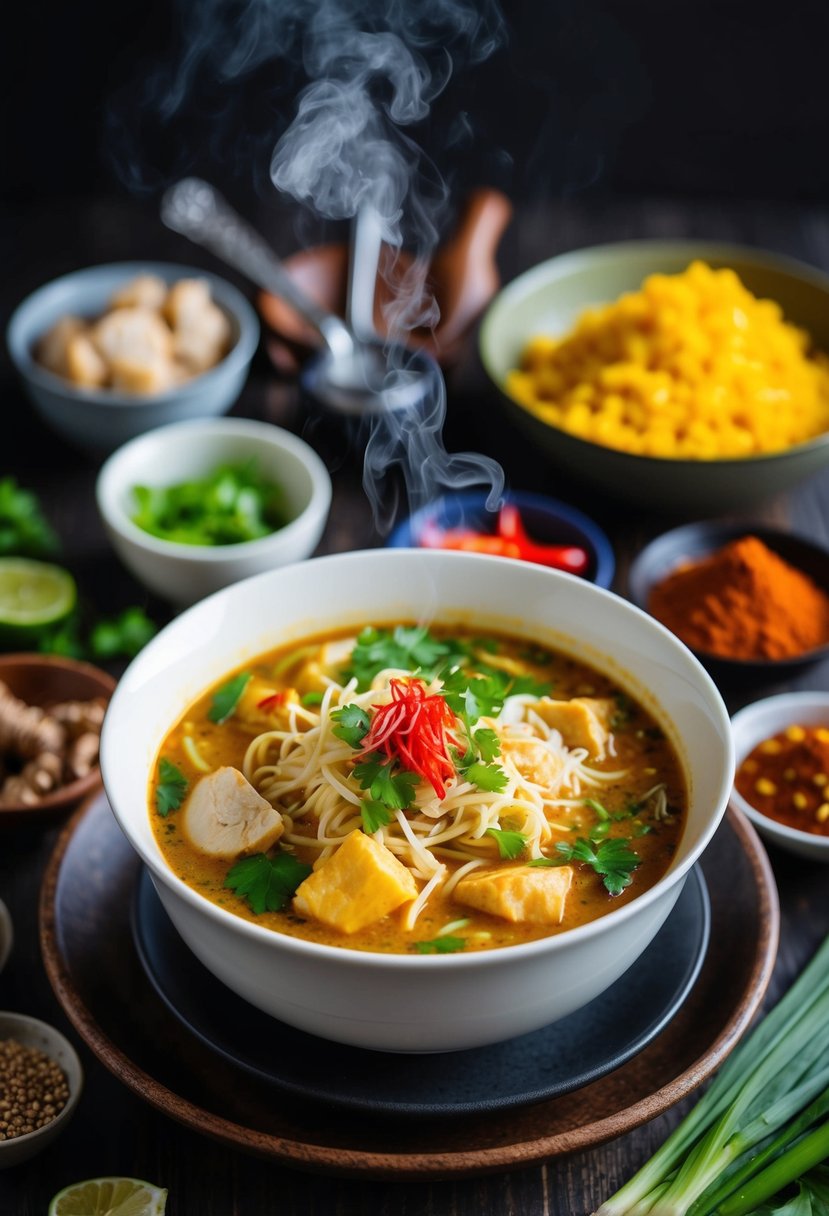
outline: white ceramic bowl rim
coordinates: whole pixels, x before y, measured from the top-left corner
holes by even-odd
[[[243,555],[252,555],[269,549],[276,540],[285,541],[300,530],[308,513],[319,510],[330,502],[331,484],[325,464],[313,448],[299,437],[273,424],[245,418],[199,418],[184,420],[155,428],[127,441],[107,458],[98,475],[96,490],[101,511],[108,523],[124,537],[151,553],[209,564]],[[262,445],[286,453],[305,469],[311,481],[311,493],[304,509],[287,523],[266,536],[248,541],[222,545],[202,546],[164,540],[141,529],[125,512],[119,497],[124,488],[121,478],[122,466],[144,447],[151,449],[160,441],[186,438],[188,432],[217,439],[234,436],[256,440]]]
[[[175,263],[152,261],[133,261],[103,264],[69,272],[36,288],[17,307],[10,318],[7,329],[7,346],[17,371],[49,391],[61,391],[70,397],[120,406],[126,401],[137,408],[154,404],[161,400],[185,398],[200,392],[203,387],[210,384],[219,372],[241,367],[251,359],[258,344],[260,329],[256,313],[244,295],[231,283],[210,271]],[[45,331],[35,323],[39,307],[44,300],[61,289],[91,281],[103,273],[112,274],[123,272],[124,279],[139,274],[158,274],[172,281],[178,278],[204,278],[210,283],[215,304],[231,315],[236,331],[231,348],[217,364],[180,385],[151,394],[126,394],[110,388],[83,388],[41,366],[32,356],[31,345]]]
[[[531,566],[516,559],[430,550],[428,560],[440,563],[495,563],[501,579],[510,567],[539,574],[548,579],[565,580],[586,588],[586,593],[613,601],[616,611],[647,623],[648,628],[657,631],[680,653],[716,709],[727,760],[708,822],[692,849],[653,886],[632,901],[588,923],[539,940],[466,955],[401,955],[358,951],[293,938],[240,918],[201,896],[173,873],[160,856],[148,850],[133,830],[129,818],[119,814],[117,799],[112,802],[113,813],[131,844],[155,877],[201,914],[259,942],[272,942],[278,938],[280,948],[310,958],[335,960],[339,966],[413,971],[446,968],[484,968],[500,966],[504,956],[517,957],[555,952],[557,945],[581,942],[603,933],[607,925],[622,923],[659,898],[694,866],[715,832],[726,809],[733,782],[733,747],[729,717],[716,685],[700,663],[675,636],[639,608],[613,593],[567,573]],[[173,631],[189,635],[193,619],[207,610],[214,600],[241,589],[255,597],[258,585],[271,576],[267,572],[245,580],[204,599],[180,615],[149,642],[125,672],[110,703],[109,722],[122,701],[128,706],[130,677],[144,668],[157,669],[157,656]],[[368,556],[423,557],[423,549],[382,549],[350,552],[310,559],[316,565],[324,563],[333,577],[338,574],[347,582],[349,566],[358,566]],[[109,731],[105,720],[101,740],[101,765],[105,787],[109,785],[108,774],[117,770],[121,742]],[[280,568],[279,575],[285,579],[305,561]]]
[[[780,694],[761,699],[746,706],[732,717],[732,728],[735,733],[759,715],[776,710],[792,710],[786,716],[790,724],[796,721],[798,709],[808,710],[824,707],[827,720],[829,724],[829,693],[814,690]],[[822,847],[829,851],[829,837],[795,828],[761,812],[741,795],[735,785],[731,795],[731,803],[753,822],[758,823],[775,834],[805,845],[811,845],[818,849]],[[770,729],[772,734],[785,728],[782,716],[778,725]],[[753,743],[743,755],[738,756],[738,762],[757,744]]]
[[[686,250],[689,258],[706,257],[728,262],[730,258],[739,257],[761,266],[786,272],[808,281],[829,294],[829,276],[815,267],[792,257],[768,252],[744,245],[725,242],[666,240],[652,240],[611,242],[561,253],[519,274],[498,293],[488,308],[481,323],[479,349],[484,353],[488,347],[486,337],[489,330],[499,324],[499,313],[512,307],[514,297],[521,299],[537,282],[545,284],[553,267],[566,273],[569,264],[580,263],[589,256],[598,260],[605,255],[628,251],[634,256],[650,252],[657,258],[661,250]],[[666,463],[681,466],[701,466],[716,465],[718,469],[770,463],[782,456],[815,449],[829,444],[829,431],[810,439],[773,452],[754,453],[741,457],[714,457],[699,459],[659,457],[607,448],[641,464],[664,467]],[[484,362],[492,379],[515,406],[533,416],[533,412],[508,393],[484,357]],[[597,445],[551,423],[538,419],[552,430],[567,436],[570,440],[588,447]]]

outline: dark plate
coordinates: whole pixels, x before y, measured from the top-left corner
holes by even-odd
[[[202,1137],[303,1170],[375,1178],[455,1178],[538,1165],[613,1139],[662,1114],[694,1092],[728,1056],[757,1013],[772,972],[779,934],[779,910],[773,876],[762,844],[746,819],[730,809],[701,862],[711,900],[712,930],[700,975],[674,1018],[636,1056],[598,1080],[561,1097],[501,1112],[435,1120],[380,1117],[297,1101],[230,1062],[187,1029],[159,997],[139,961],[131,928],[131,910],[140,864],[101,794],[90,798],[62,832],[44,876],[40,906],[41,946],[49,980],[71,1023],[95,1057],[138,1097]],[[376,1066],[391,1057],[371,1056]]]
[[[684,562],[702,560],[732,541],[747,535],[755,536],[785,561],[811,578],[814,583],[829,595],[829,550],[803,536],[781,530],[745,522],[738,523],[698,522],[674,529],[659,536],[644,548],[631,565],[628,576],[628,593],[631,600],[646,611],[652,588]],[[762,678],[766,680],[792,675],[804,667],[829,658],[829,644],[788,659],[778,660],[752,660],[732,659],[695,649],[695,654],[715,678]]]
[[[678,1011],[699,974],[710,935],[710,903],[702,874],[693,869],[674,909],[652,944],[620,980],[585,1008],[540,1031],[484,1048],[433,1055],[382,1054],[329,1042],[280,1023],[247,1003],[219,982],[192,954],[171,924],[145,869],[137,882],[133,910],[133,932],[140,959],[155,990],[186,1027],[225,1058],[290,1096],[360,1113],[429,1117],[486,1113],[536,1103],[566,1094],[607,1074],[641,1051]]]

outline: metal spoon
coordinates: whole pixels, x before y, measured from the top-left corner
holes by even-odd
[[[411,351],[398,343],[384,344],[358,337],[339,317],[321,308],[299,288],[263,237],[237,214],[210,184],[198,178],[187,178],[167,189],[161,201],[161,219],[169,227],[218,256],[264,290],[287,300],[321,335],[326,348],[306,363],[299,379],[306,401],[341,414],[359,416],[415,409],[439,391],[440,374],[433,359],[419,351]]]

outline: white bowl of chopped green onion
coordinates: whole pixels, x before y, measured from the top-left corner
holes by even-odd
[[[99,472],[96,489],[98,509],[114,550],[131,573],[155,594],[178,605],[187,605],[242,579],[310,556],[320,540],[330,508],[331,482],[326,467],[314,450],[297,436],[268,423],[239,418],[193,420],[158,428],[125,444],[109,457]]]

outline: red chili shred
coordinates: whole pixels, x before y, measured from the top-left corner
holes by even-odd
[[[390,683],[391,702],[373,707],[376,711],[369,730],[363,740],[362,747],[365,752],[381,751],[391,759],[397,759],[405,769],[418,775],[431,784],[438,798],[445,797],[446,781],[456,773],[449,755],[449,747],[455,741],[453,733],[457,725],[456,717],[442,696],[427,693],[424,683],[393,678]]]

